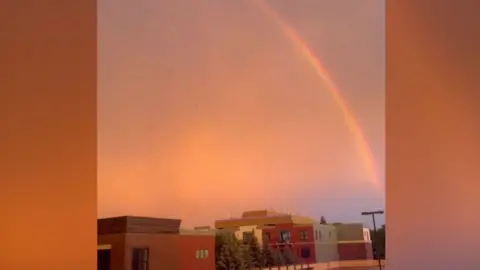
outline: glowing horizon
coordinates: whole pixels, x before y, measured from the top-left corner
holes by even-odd
[[[315,70],[317,74],[326,85],[334,100],[342,112],[346,124],[350,132],[354,137],[356,147],[362,156],[362,160],[370,180],[377,190],[381,192],[383,186],[378,173],[375,162],[375,157],[372,152],[370,145],[363,131],[336,84],[326,68],[319,59],[312,51],[306,42],[295,30],[282,19],[280,15],[263,0],[253,0],[262,10],[266,12],[281,29],[283,33],[286,37],[296,48]]]

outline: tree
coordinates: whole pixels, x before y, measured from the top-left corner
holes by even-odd
[[[267,241],[264,241],[262,247],[262,256],[263,262],[262,267],[267,267],[271,270],[273,266],[278,266],[278,258],[275,253],[275,252],[272,248]]]
[[[321,216],[320,223],[321,224],[327,224],[327,222],[324,216]]]
[[[263,258],[262,257],[262,251],[257,238],[253,233],[254,233],[252,230],[252,237],[250,237],[248,242],[246,244],[246,250],[248,258],[247,259],[249,264],[248,265],[249,269],[251,268],[255,268],[262,267]]]
[[[249,269],[249,270],[253,268],[253,260],[250,253],[249,246],[247,245],[243,245],[242,248],[242,255],[244,262],[243,270],[244,269]]]
[[[285,265],[285,257],[283,256],[283,252],[279,249],[281,248],[277,248],[275,252],[275,258],[276,256],[278,270],[282,269],[281,268],[281,266]]]
[[[287,270],[289,265],[294,265],[298,262],[297,259],[297,258],[290,247],[287,245],[283,250],[283,254],[285,265],[287,266]]]
[[[216,236],[215,246],[216,264],[216,270],[244,270],[245,261],[242,252],[241,246],[239,242],[236,238],[234,234],[230,232],[219,232]]]
[[[226,240],[225,236],[223,232],[217,232],[215,235],[215,258],[219,258],[221,251],[223,245],[225,244]]]
[[[382,225],[381,228],[377,229],[376,233],[372,230],[371,229],[370,234],[372,237],[372,246],[376,251],[376,256],[375,258],[385,259],[386,251],[386,229],[385,225]]]

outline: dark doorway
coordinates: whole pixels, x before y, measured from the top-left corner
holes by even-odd
[[[108,250],[97,250],[97,270],[110,270],[110,264],[111,250],[107,249]]]

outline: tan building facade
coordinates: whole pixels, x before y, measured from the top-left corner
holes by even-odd
[[[340,223],[334,223],[333,225],[335,226],[337,234],[337,240],[339,260],[355,260],[372,259],[372,244],[370,238],[370,234],[367,228],[364,228],[363,224],[359,223],[350,223],[346,224]]]
[[[339,256],[338,257],[337,236],[336,227],[332,225],[316,223],[313,226],[316,257],[317,262],[322,262],[337,261]]]
[[[247,239],[250,235],[255,236],[258,241],[258,242],[261,246],[263,243],[263,231],[261,226],[253,225],[249,225],[251,226],[240,226],[236,228],[238,229],[234,231],[234,233],[237,239],[244,241],[248,241],[248,239]]]
[[[366,242],[370,242],[370,243],[372,242],[370,233],[370,229],[366,228],[363,228],[364,239]]]

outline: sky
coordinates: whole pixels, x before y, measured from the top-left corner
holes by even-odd
[[[359,152],[342,113],[326,84],[287,38],[279,25],[253,0],[231,1],[216,0],[200,1],[178,0],[161,1],[149,0],[103,0],[99,2],[98,33],[98,217],[124,215],[181,218],[185,226],[212,224],[214,220],[239,215],[245,210],[271,208],[333,221],[369,223],[369,218],[360,216],[360,211],[384,209],[384,165],[385,33],[384,0],[308,0],[298,1],[278,0],[266,2],[305,42],[328,70],[363,131],[372,151],[379,179],[380,192],[363,165],[366,157]]]

